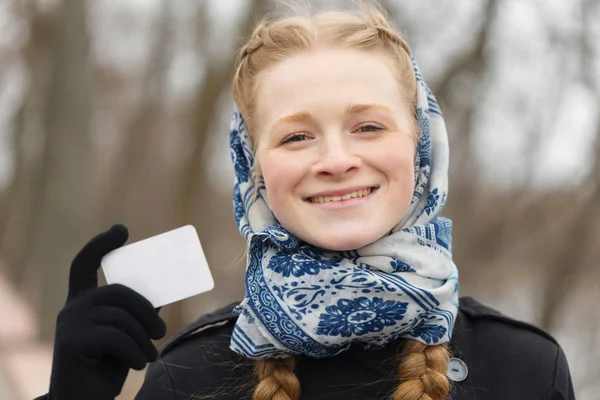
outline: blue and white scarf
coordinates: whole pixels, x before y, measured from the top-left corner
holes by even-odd
[[[317,358],[334,356],[356,342],[368,347],[384,345],[398,338],[410,338],[429,345],[449,342],[458,308],[458,273],[451,254],[451,221],[439,217],[447,197],[449,154],[447,133],[440,108],[413,60],[417,82],[418,98],[417,118],[420,125],[420,135],[415,158],[415,186],[410,208],[390,234],[364,247],[353,251],[325,253],[295,237],[279,224],[271,210],[263,181],[255,194],[253,146],[241,114],[235,108],[230,129],[230,146],[236,177],[233,200],[235,215],[239,229],[249,245],[245,282],[245,298],[233,312],[239,316],[231,338],[231,349],[243,356],[254,359],[288,357],[292,355],[305,355]]]

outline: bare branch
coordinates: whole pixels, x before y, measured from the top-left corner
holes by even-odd
[[[206,147],[208,127],[214,117],[217,106],[217,99],[229,82],[233,74],[235,55],[231,55],[221,63],[209,63],[208,67],[201,84],[202,91],[198,97],[194,107],[196,118],[194,125],[195,132],[191,142],[192,151],[182,168],[178,186],[176,208],[177,212],[176,221],[181,224],[194,219],[198,210],[203,209],[199,205],[202,200],[198,197],[199,187],[205,188],[205,178],[202,169],[204,161],[203,155]],[[240,30],[241,36],[245,37],[249,35],[257,17],[263,14],[269,4],[269,0],[255,0]]]
[[[127,215],[137,223],[156,223],[156,217],[153,221],[143,218],[144,208],[139,205],[145,201],[135,193],[146,193],[140,187],[156,184],[157,177],[148,172],[153,168],[158,139],[160,121],[163,114],[163,103],[168,63],[170,59],[169,49],[172,33],[172,1],[163,0],[159,14],[157,26],[149,53],[149,59],[140,81],[141,91],[136,103],[136,108],[127,122],[124,129],[124,142],[116,158],[116,165],[112,171],[112,177],[101,204],[105,210],[102,220],[108,219],[112,220],[120,219],[122,215]],[[148,229],[138,229],[144,232]]]

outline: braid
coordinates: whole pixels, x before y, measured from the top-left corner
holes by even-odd
[[[399,377],[401,382],[396,389],[392,396],[392,400],[445,400],[450,390],[450,384],[446,374],[448,361],[450,357],[447,344],[428,346],[417,341],[413,340],[406,340],[399,369]]]
[[[267,26],[266,22],[263,22],[257,25],[253,32],[249,41],[240,49],[239,56],[240,57],[239,62],[243,61],[246,58],[261,47],[264,43],[261,37],[264,30]]]
[[[417,107],[417,91],[415,83],[416,79],[412,65],[412,50],[409,44],[405,39],[392,24],[391,19],[387,18],[383,12],[370,12],[366,11],[365,23],[367,28],[388,53],[395,55],[396,60],[399,60],[398,67],[399,76],[404,85],[406,98],[413,112],[416,113]],[[414,122],[414,136],[415,142],[418,142],[420,128],[415,117]]]
[[[374,29],[376,29],[379,36],[383,41],[388,41],[398,46],[405,52],[407,56],[411,56],[411,49],[407,41],[387,27],[381,26],[375,26]]]
[[[397,31],[390,23],[390,22],[382,13],[377,12],[375,13],[370,13],[367,22],[368,26],[376,30],[378,35],[381,40],[398,46],[409,56],[413,53],[408,43]]]
[[[256,362],[255,369],[256,376],[258,377],[259,381],[254,391],[253,400],[297,400],[300,395],[300,383],[297,377],[294,373],[295,359],[291,357],[281,360],[261,360]]]

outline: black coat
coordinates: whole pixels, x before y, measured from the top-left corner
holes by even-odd
[[[470,298],[462,298],[450,348],[454,354],[449,374],[462,381],[453,383],[450,399],[458,400],[574,399],[572,383],[566,359],[562,349],[550,335],[531,325],[513,320]],[[159,359],[149,366],[144,383],[135,400],[185,400],[199,398],[208,398],[216,400],[235,399],[251,399],[256,382],[253,378],[253,363],[238,356],[228,348],[235,318],[230,315],[234,304],[200,318],[186,327],[167,342],[161,350]],[[397,385],[398,353],[400,341],[379,350],[364,350],[357,345],[330,359],[318,359],[301,358],[296,365],[296,372],[301,384],[301,399],[349,400],[354,399],[387,399]]]

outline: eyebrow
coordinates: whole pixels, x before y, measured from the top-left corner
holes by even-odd
[[[357,104],[353,105],[348,105],[345,110],[345,114],[348,115],[352,115],[360,113],[366,111],[368,111],[376,109],[386,111],[391,113],[392,112],[390,108],[386,106],[378,104]]]
[[[392,112],[390,108],[386,106],[377,104],[351,104],[345,107],[345,116],[354,115],[363,112],[375,109],[386,111],[391,113]],[[279,119],[272,125],[274,126],[285,123],[301,122],[308,121],[312,119],[312,117],[310,113],[306,111],[302,111]]]
[[[313,119],[309,112],[303,111],[278,119],[273,126],[284,123],[301,122]]]

